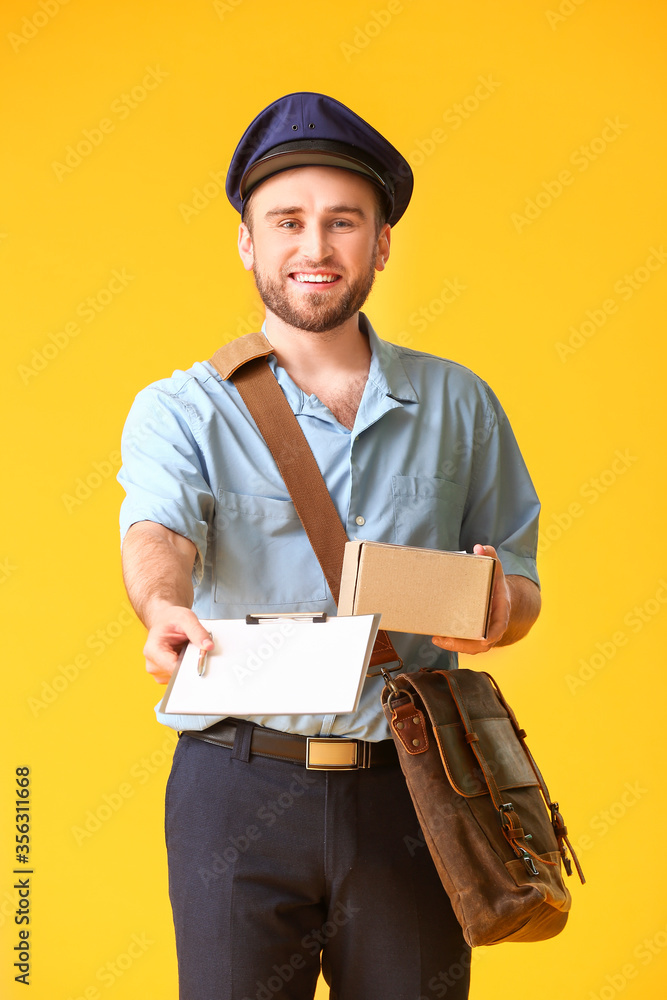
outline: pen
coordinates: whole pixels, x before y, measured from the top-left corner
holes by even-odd
[[[208,652],[208,651],[200,648],[198,660],[197,665],[197,673],[200,677],[204,675],[204,673]],[[212,635],[209,631],[208,633],[212,641],[213,638]]]

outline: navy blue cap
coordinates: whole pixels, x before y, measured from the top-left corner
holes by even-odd
[[[240,212],[247,197],[262,181],[277,173],[297,166],[320,165],[343,167],[365,176],[383,192],[387,205],[387,220],[393,227],[403,214],[411,198],[414,179],[409,163],[380,133],[339,101],[325,95],[308,92],[299,92],[284,96],[268,106],[252,121],[237,146],[232,158],[226,180],[226,193],[232,205]]]

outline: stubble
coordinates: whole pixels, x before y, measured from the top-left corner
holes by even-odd
[[[375,279],[375,255],[365,271],[354,283],[347,285],[341,290],[335,288],[320,292],[311,291],[301,294],[297,288],[292,292],[289,288],[290,279],[288,274],[275,279],[265,273],[256,261],[253,272],[257,290],[266,308],[292,327],[309,332],[325,333],[339,327],[353,316],[367,300]],[[327,267],[326,262],[305,264],[303,270],[314,270]]]

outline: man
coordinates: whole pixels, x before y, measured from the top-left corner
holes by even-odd
[[[413,173],[399,152],[351,110],[323,95],[304,93],[278,99],[251,123],[232,158],[226,191],[242,216],[238,246],[244,267],[252,271],[267,312],[263,331],[273,350],[268,362],[309,443],[349,537],[499,555],[488,640],[391,635],[407,670],[456,667],[457,652],[479,653],[525,636],[540,611],[534,556],[539,505],[506,417],[488,386],[460,365],[381,341],[360,309],[389,257],[392,228],[409,204]],[[468,995],[470,956],[419,831],[380,705],[381,679],[368,677],[356,713],[343,716],[270,716],[245,720],[158,715],[162,722],[182,730],[167,790],[167,842],[182,1000],[311,999],[320,967],[337,1000],[415,1000],[445,995],[460,1000]],[[122,514],[124,572],[128,593],[148,631],[146,667],[159,683],[167,682],[186,639],[206,650],[213,645],[198,618],[240,618],[251,612],[335,611],[335,605],[277,468],[233,383],[222,378],[208,362],[152,385],[138,396],[126,425],[121,480],[127,492]],[[365,741],[365,767],[339,771],[307,767],[306,736]]]

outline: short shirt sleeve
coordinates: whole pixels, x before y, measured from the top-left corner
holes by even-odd
[[[472,477],[461,530],[461,543],[469,552],[476,543],[494,545],[501,561],[504,573],[526,576],[539,586],[536,559],[540,504],[508,419],[497,398],[489,387],[485,385],[488,402],[484,426],[478,425],[475,432]]]
[[[121,541],[132,524],[146,520],[158,523],[192,541],[197,550],[193,574],[194,585],[201,582],[206,555],[209,527],[214,517],[214,498],[207,477],[204,456],[193,431],[196,421],[189,405],[175,393],[166,390],[163,383],[156,383],[138,394],[127,418],[122,437],[122,466],[117,478],[127,494],[120,512]]]

